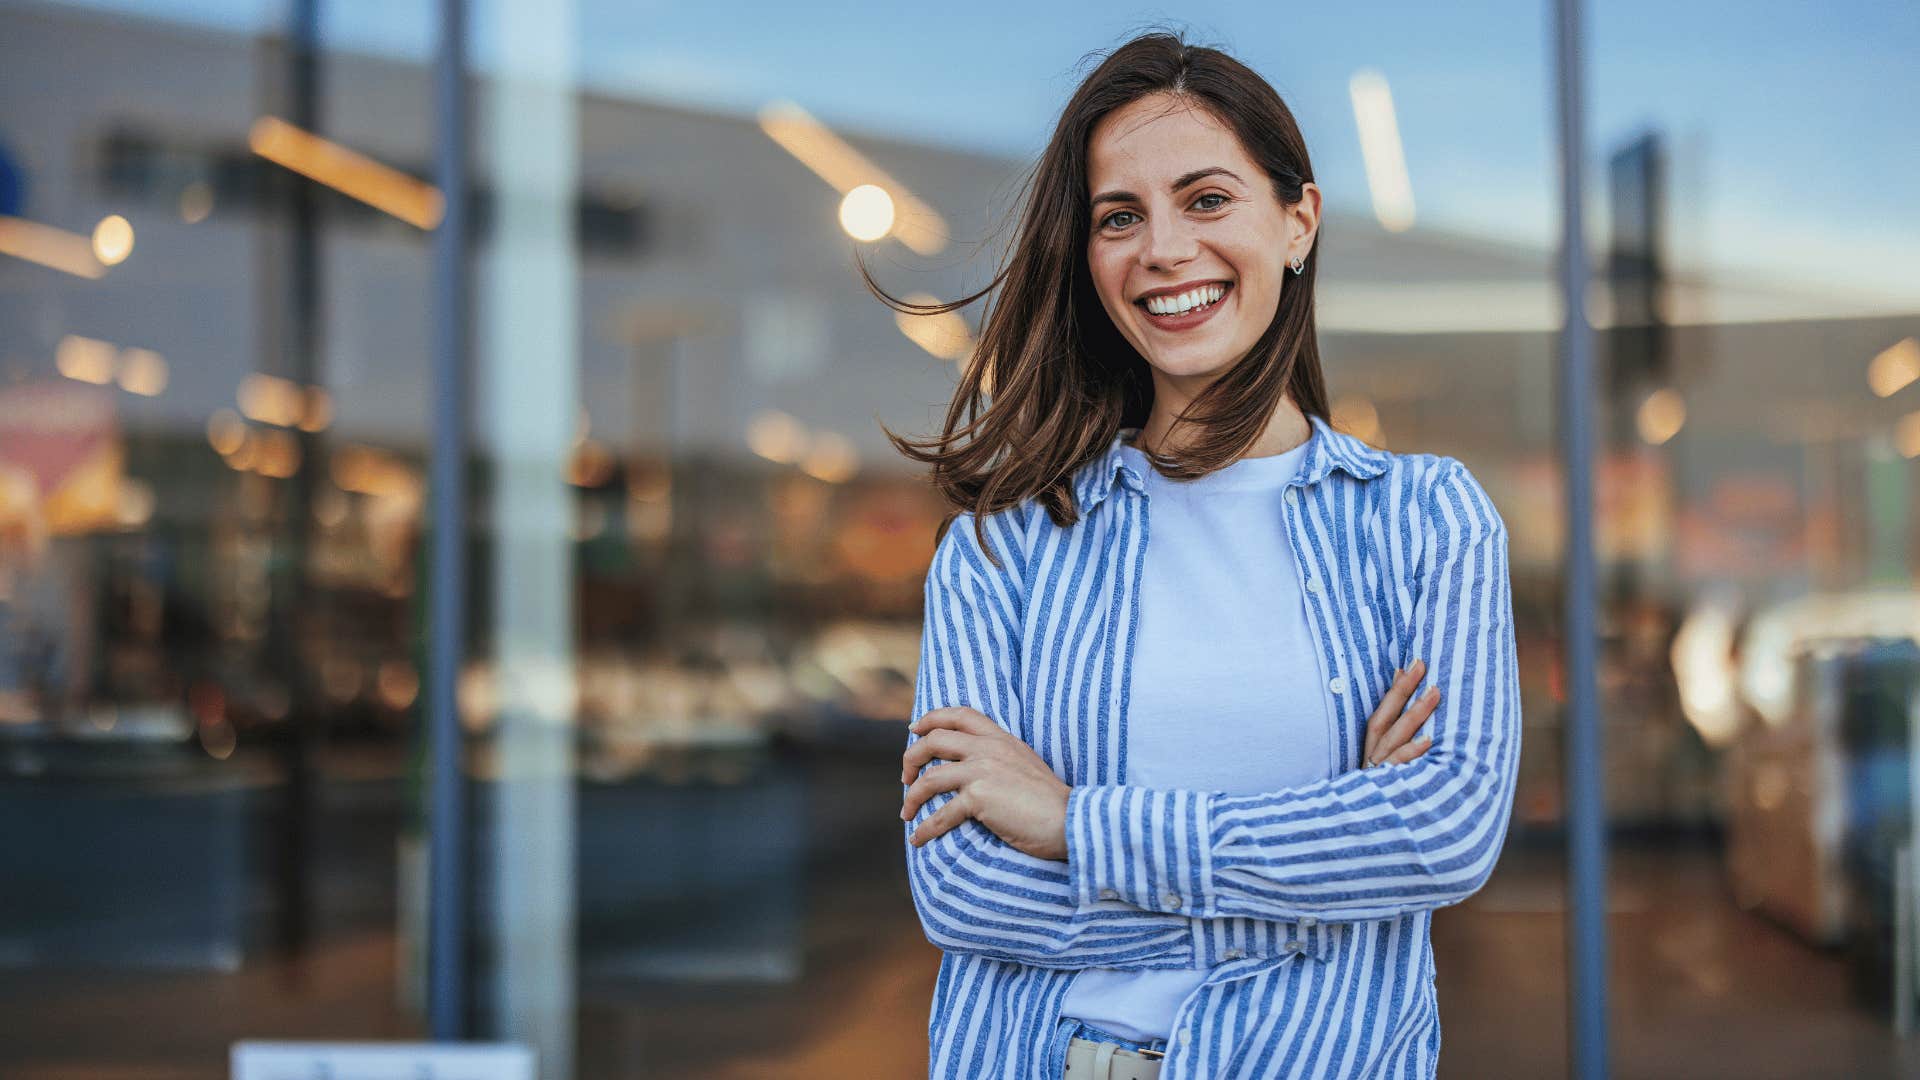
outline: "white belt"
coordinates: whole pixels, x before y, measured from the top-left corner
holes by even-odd
[[[1163,1053],[1159,1051],[1126,1049],[1117,1044],[1074,1037],[1068,1047],[1065,1080],[1157,1080],[1161,1071]]]

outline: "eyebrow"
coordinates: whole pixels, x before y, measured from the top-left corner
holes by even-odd
[[[1176,194],[1183,189],[1209,176],[1220,175],[1228,177],[1242,184],[1246,183],[1238,175],[1223,167],[1211,165],[1182,175],[1174,180],[1167,188],[1169,193]],[[1140,201],[1138,196],[1130,192],[1122,191],[1108,191],[1093,197],[1090,206],[1096,207],[1105,202]]]

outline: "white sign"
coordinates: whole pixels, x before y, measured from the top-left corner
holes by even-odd
[[[517,1043],[391,1043],[242,1041],[231,1047],[231,1080],[538,1080],[534,1049]]]

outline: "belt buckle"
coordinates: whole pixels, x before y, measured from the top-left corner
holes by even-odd
[[[1166,1055],[1164,1051],[1156,1050],[1144,1047],[1132,1051],[1153,1060],[1164,1059]]]

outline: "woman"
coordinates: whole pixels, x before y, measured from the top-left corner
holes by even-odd
[[[945,950],[929,1018],[930,1075],[955,1078],[1432,1077],[1440,1043],[1429,932],[1432,911],[1472,895],[1490,875],[1509,822],[1520,735],[1505,526],[1478,483],[1454,458],[1381,452],[1330,427],[1312,313],[1321,196],[1294,118],[1270,85],[1227,55],[1156,32],[1114,50],[1075,92],[1037,166],[1010,260],[986,291],[945,306],[906,306],[867,284],[901,311],[950,310],[1001,287],[939,439],[894,444],[925,463],[952,506],[927,577],[923,649],[902,776],[911,890],[929,940]]]

